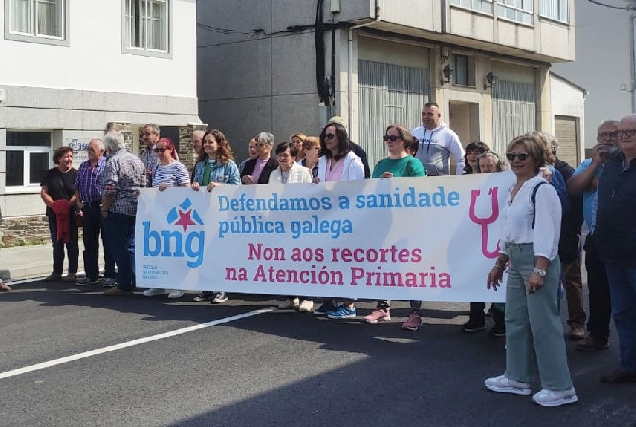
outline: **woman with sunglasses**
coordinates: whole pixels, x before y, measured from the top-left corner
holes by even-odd
[[[171,139],[167,138],[162,138],[155,144],[154,151],[157,155],[158,163],[152,171],[152,187],[162,191],[169,187],[186,187],[190,186],[190,176],[185,166],[180,161],[176,160],[176,149]],[[183,297],[184,291],[175,289],[169,290],[161,288],[152,288],[143,292],[143,296],[150,297],[167,294],[169,299],[177,299]]]
[[[331,123],[324,127],[320,135],[320,157],[318,163],[318,170],[315,182],[339,181],[351,181],[364,179],[364,167],[360,158],[351,151],[351,146],[345,127],[338,123]],[[318,316],[326,316],[331,319],[344,319],[356,317],[356,308],[353,300],[347,300],[340,306],[334,299],[324,303],[313,313]]]
[[[379,161],[374,168],[372,178],[424,177],[426,175],[424,167],[419,159],[413,157],[409,152],[415,140],[410,131],[402,125],[389,125],[386,130],[383,139],[386,145],[389,156]],[[364,317],[365,322],[372,324],[376,324],[382,321],[387,321],[391,320],[390,311],[390,301],[386,300],[378,301],[376,309],[368,315]],[[417,301],[411,301],[411,308],[420,311],[421,307],[421,302]]]
[[[506,290],[506,369],[505,374],[485,380],[485,386],[494,392],[531,395],[530,377],[538,367],[542,390],[533,395],[533,401],[542,406],[558,406],[576,402],[578,398],[574,389],[568,367],[560,313],[560,262],[557,254],[561,219],[561,205],[555,189],[542,177],[541,170],[545,163],[543,143],[537,135],[526,134],[515,138],[509,145],[506,156],[516,177],[516,182],[509,190],[502,214],[503,228],[500,240],[501,250],[488,276],[487,286],[496,290],[500,284],[507,263],[508,275]]]
[[[241,180],[239,170],[234,160],[231,148],[224,134],[220,130],[212,129],[205,133],[203,141],[203,152],[199,155],[194,171],[194,179],[192,185],[192,190],[199,191],[200,187],[205,187],[209,193],[216,187],[222,185],[241,185]],[[192,300],[196,302],[210,301],[214,304],[228,302],[228,298],[225,292],[203,291]]]
[[[466,150],[464,157],[465,163],[464,174],[470,174],[479,172],[477,163],[479,155],[486,152],[490,150],[487,144],[483,142],[479,141],[477,142],[472,142],[467,145]]]

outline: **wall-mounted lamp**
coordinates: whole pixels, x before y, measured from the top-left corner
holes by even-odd
[[[497,79],[496,75],[491,71],[486,74],[486,79],[487,83],[485,84],[484,85],[484,89],[491,88],[493,87],[493,84],[495,84]]]
[[[442,84],[449,83],[451,80],[452,75],[454,70],[448,65],[446,65],[443,69],[443,75]]]
[[[442,46],[441,49],[441,62],[443,63],[447,62],[450,57],[450,49],[446,46]]]

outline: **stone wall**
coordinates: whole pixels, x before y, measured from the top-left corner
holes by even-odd
[[[46,216],[41,215],[36,216],[20,217],[4,218],[0,227],[0,247],[21,246],[31,244],[40,244],[50,242],[50,234],[48,226],[48,220]]]
[[[178,153],[180,161],[187,167],[188,171],[192,172],[195,164],[197,155],[194,151],[192,143],[193,135],[195,131],[207,131],[207,125],[202,124],[191,125],[193,124],[179,127],[179,153]]]

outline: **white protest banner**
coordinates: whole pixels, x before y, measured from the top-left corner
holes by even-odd
[[[504,288],[496,292],[486,289],[486,278],[498,253],[500,209],[514,180],[512,172],[501,173],[419,178],[376,179],[337,183],[239,186],[225,185],[217,187],[210,193],[204,190],[197,192],[189,188],[169,188],[162,192],[152,189],[143,189],[140,196],[136,226],[136,286],[170,288],[196,291],[209,290],[245,293],[376,299],[442,301],[504,301]]]

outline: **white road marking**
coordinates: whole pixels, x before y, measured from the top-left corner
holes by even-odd
[[[0,380],[51,367],[94,356],[127,348],[180,335],[209,327],[225,324],[238,320],[266,313],[275,310],[275,308],[265,308],[220,319],[205,323],[179,329],[118,344],[69,356],[13,370],[0,373]]]

